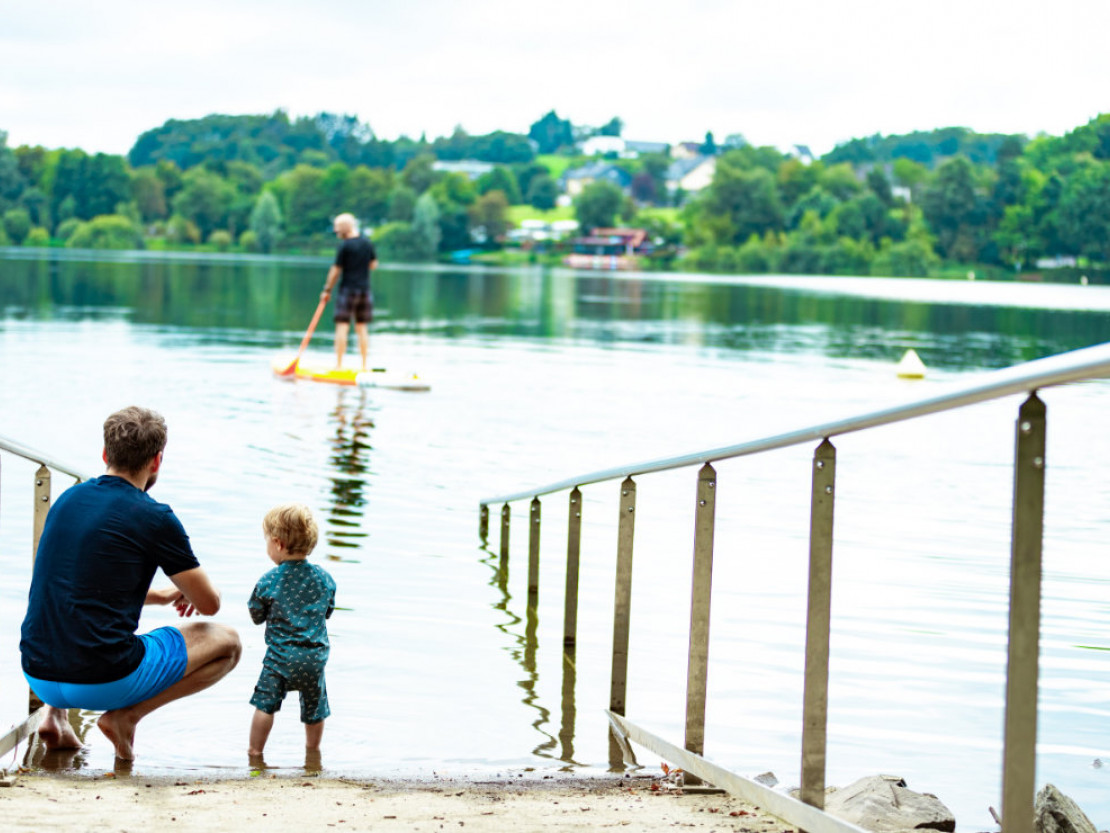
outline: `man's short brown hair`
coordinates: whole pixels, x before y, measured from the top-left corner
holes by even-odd
[[[297,503],[289,503],[277,506],[270,510],[263,519],[263,528],[264,534],[277,540],[284,545],[291,555],[309,555],[316,546],[318,539],[318,528],[312,513],[307,506]]]
[[[130,406],[110,415],[104,423],[104,444],[108,466],[130,474],[138,473],[158,454],[164,450],[167,442],[167,428],[164,418],[155,411],[137,406]]]

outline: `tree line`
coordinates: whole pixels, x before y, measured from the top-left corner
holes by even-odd
[[[550,112],[533,123],[527,135],[499,131],[474,137],[458,127],[449,137],[383,140],[353,117],[325,114],[293,120],[281,111],[267,116],[214,116],[193,120],[172,120],[141,135],[127,156],[31,146],[10,147],[0,131],[0,245],[60,245],[115,248],[204,245],[219,250],[314,251],[331,244],[330,219],[340,210],[349,210],[370,226],[384,258],[422,261],[461,249],[499,249],[510,225],[509,206],[527,204],[542,210],[553,207],[560,192],[556,171],[577,162],[575,144],[588,135],[619,135],[623,127],[618,117],[599,128],[580,128]],[[1043,257],[1064,256],[1102,267],[1110,260],[1110,115],[1102,115],[1060,137],[980,134],[961,128],[850,140],[812,163],[772,148],[748,146],[734,137],[721,149],[709,133],[699,149],[717,162],[710,186],[690,196],[667,188],[667,154],[607,160],[626,171],[629,188],[596,181],[575,197],[574,212],[585,230],[627,223],[646,227],[656,245],[648,265],[737,272],[927,275],[946,265],[981,265],[1019,271]],[[476,159],[491,166],[480,177],[438,170],[436,163]]]

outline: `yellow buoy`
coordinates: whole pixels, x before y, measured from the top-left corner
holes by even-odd
[[[903,357],[896,366],[896,371],[898,378],[913,379],[921,379],[925,377],[926,371],[926,367],[913,348],[907,350]]]

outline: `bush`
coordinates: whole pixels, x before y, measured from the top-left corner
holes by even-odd
[[[82,223],[82,221],[74,217],[71,217],[58,224],[55,230],[55,236],[62,241],[67,241]]]
[[[33,227],[23,242],[23,246],[44,248],[50,245],[50,237],[48,231],[42,227]]]
[[[412,223],[402,222],[392,222],[379,227],[375,233],[375,247],[383,259],[397,261],[415,262],[427,259],[427,247],[423,238],[413,227]]]
[[[11,242],[7,236],[2,223],[0,223],[0,246],[8,246]]]
[[[926,241],[914,238],[898,243],[892,243],[888,240],[884,240],[882,249],[871,262],[871,275],[898,277],[928,277],[930,269],[940,260],[932,248]]]
[[[21,245],[29,233],[32,227],[30,215],[25,208],[12,208],[3,213],[2,224],[12,245]]]
[[[66,242],[66,247],[77,248],[104,249],[129,249],[141,247],[141,235],[129,218],[119,215],[101,215],[79,225]]]
[[[754,234],[736,251],[736,267],[738,272],[742,274],[763,274],[775,271],[777,260],[777,252],[773,247]]]
[[[174,214],[168,220],[166,226],[166,239],[175,243],[199,243],[201,239],[201,233],[196,223],[178,214]]]
[[[248,229],[242,232],[239,237],[238,243],[243,250],[251,252],[259,252],[261,249],[257,234],[253,231]]]
[[[225,252],[229,250],[233,242],[231,234],[225,230],[214,230],[208,237],[208,244],[220,252]]]

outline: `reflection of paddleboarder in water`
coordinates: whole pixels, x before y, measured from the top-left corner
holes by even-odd
[[[335,284],[340,283],[334,309],[336,358],[336,368],[342,367],[349,334],[350,320],[354,317],[363,371],[367,369],[368,349],[368,325],[372,318],[373,300],[370,282],[370,273],[378,264],[375,249],[367,238],[359,234],[355,217],[347,212],[335,217],[333,228],[341,241],[337,251],[335,261],[329,270],[321,297],[321,301],[327,301]]]

